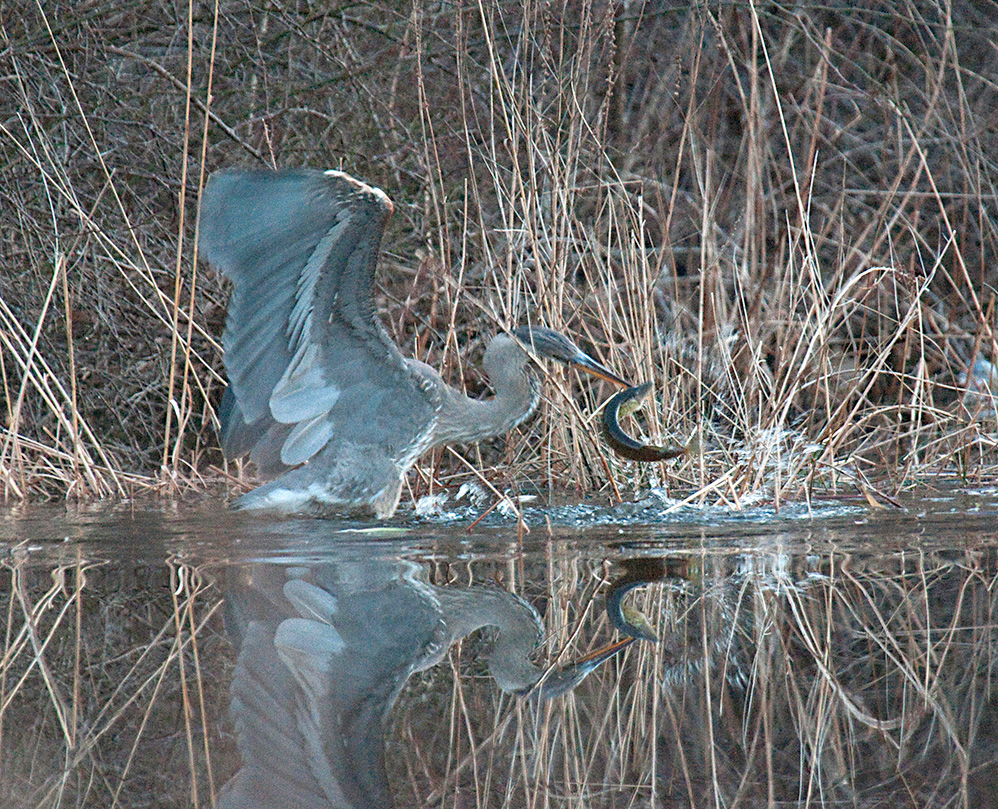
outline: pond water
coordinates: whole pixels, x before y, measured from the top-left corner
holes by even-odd
[[[494,514],[474,527],[472,511],[385,524],[247,517],[210,502],[191,507],[75,509],[25,506],[0,514],[0,807],[519,807],[994,806],[998,776],[995,609],[998,603],[998,494],[966,490],[907,497],[898,508],[877,509],[860,500],[779,509],[670,508],[663,500],[620,509],[574,506],[529,510],[521,522]]]

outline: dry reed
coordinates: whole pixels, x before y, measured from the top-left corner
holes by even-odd
[[[0,83],[5,111],[0,122],[0,342],[6,410],[0,447],[0,475],[6,497],[102,497],[142,488],[198,488],[220,468],[214,413],[222,383],[219,343],[226,295],[221,280],[194,263],[198,192],[208,171],[231,165],[336,165],[387,189],[397,203],[383,262],[381,301],[389,330],[405,348],[475,394],[485,389],[475,365],[488,335],[522,321],[541,321],[568,330],[603,360],[636,380],[653,380],[661,406],[641,423],[651,435],[699,439],[700,454],[672,467],[635,468],[607,456],[591,420],[605,389],[579,386],[556,371],[541,416],[514,435],[461,453],[501,489],[530,479],[545,487],[612,494],[658,484],[694,498],[736,504],[852,488],[888,494],[933,476],[991,477],[996,463],[990,361],[998,361],[994,332],[996,94],[991,15],[976,5],[907,1],[784,7],[747,4],[473,4],[461,7],[364,3],[316,12],[247,4],[190,5],[179,19],[173,6],[34,4],[0,21]],[[414,496],[459,483],[468,471],[448,453],[437,453],[409,479]]]

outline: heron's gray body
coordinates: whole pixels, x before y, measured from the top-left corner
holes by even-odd
[[[370,507],[378,517],[389,517],[397,507],[405,473],[429,448],[451,442],[471,442],[507,431],[530,415],[538,403],[538,384],[527,372],[528,354],[513,337],[499,333],[488,346],[483,362],[496,396],[474,401],[446,384],[435,370],[420,361],[404,358],[377,318],[374,301],[374,274],[385,224],[393,209],[386,194],[341,172],[302,169],[279,171],[223,171],[212,176],[202,198],[199,250],[234,283],[223,341],[229,384],[220,410],[222,449],[229,459],[249,455],[262,475],[277,478],[237,499],[236,507],[296,511]],[[560,334],[547,329],[522,327],[515,335],[550,355],[622,383]]]

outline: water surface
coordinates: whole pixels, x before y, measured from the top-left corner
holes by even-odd
[[[857,501],[755,509],[682,508],[654,497],[622,509],[581,506],[527,509],[523,523],[496,514],[471,529],[471,509],[378,526],[351,521],[265,519],[232,513],[216,502],[189,507],[18,507],[0,515],[0,590],[4,647],[0,677],[0,805],[7,807],[271,806],[438,807],[988,806],[998,771],[998,725],[992,688],[998,499],[993,491],[965,491],[909,496],[898,509],[876,509]]]

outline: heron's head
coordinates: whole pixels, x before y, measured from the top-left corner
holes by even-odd
[[[557,360],[585,371],[595,376],[625,387],[631,384],[581,350],[577,345],[564,335],[550,328],[539,326],[521,326],[513,331],[513,335],[530,351],[536,355]]]

